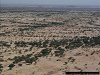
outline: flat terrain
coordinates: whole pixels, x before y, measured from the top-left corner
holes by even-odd
[[[100,72],[100,12],[98,11],[77,11],[73,10],[75,11],[51,11],[53,12],[45,11],[47,12],[43,11],[24,12],[20,11],[21,12],[16,11],[12,12],[7,11],[3,12],[0,12],[0,75],[66,75],[65,72],[73,72],[71,71],[78,72],[86,72],[90,71],[95,72]]]

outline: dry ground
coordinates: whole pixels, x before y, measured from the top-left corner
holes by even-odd
[[[0,13],[0,65],[1,63],[0,70],[1,75],[65,75],[65,72],[70,72],[74,71],[76,72],[83,71],[81,72],[88,71],[93,71],[100,72],[100,14],[97,12],[7,12],[3,13]],[[76,39],[81,38],[84,36],[84,38],[86,41],[87,42],[83,41],[74,42],[73,46],[69,45],[75,40],[75,37],[77,37]],[[92,40],[91,38],[93,38],[92,42],[88,42],[90,38]],[[47,41],[46,45],[42,43],[46,41],[47,39]],[[52,40],[56,40],[55,42],[51,43]],[[63,42],[62,42],[65,38],[66,40],[67,41]],[[20,58],[23,54],[24,58]],[[75,45],[77,44],[81,45],[79,46]],[[87,36],[88,38],[89,39],[85,39]],[[96,37],[96,39],[94,38],[93,37]],[[29,55],[30,53],[30,56],[26,56]]]

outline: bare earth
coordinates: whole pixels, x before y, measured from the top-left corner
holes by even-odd
[[[0,75],[65,75],[65,72],[74,72],[72,71],[79,72],[91,72],[89,71],[96,72],[100,72],[100,14],[97,12],[91,12],[87,11],[83,12],[71,11],[73,12],[4,12],[0,13]],[[82,40],[82,38],[84,39],[86,40]],[[74,40],[76,39],[77,41]]]

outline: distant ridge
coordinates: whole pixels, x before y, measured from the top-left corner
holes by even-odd
[[[39,4],[33,5],[35,4],[31,5],[25,4],[26,5],[13,4],[0,4],[0,7],[46,7],[53,8],[62,7],[63,8],[67,7],[76,8],[100,8],[100,6],[95,6],[97,5],[93,6],[95,5],[37,5]]]
[[[26,12],[33,11],[50,11],[48,12],[57,11],[100,11],[100,7],[98,6],[84,6],[70,5],[18,5],[20,6],[16,5],[1,5],[1,9],[0,7],[1,12],[4,11],[2,12],[7,11],[14,11],[12,12],[17,11],[17,12],[22,11],[28,11]]]

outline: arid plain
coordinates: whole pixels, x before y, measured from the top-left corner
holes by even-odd
[[[89,71],[96,72],[100,72],[100,12],[96,11],[55,11],[49,12],[45,11],[21,12],[11,12],[5,11],[7,12],[0,12],[0,75],[66,75],[66,72],[91,72]]]

